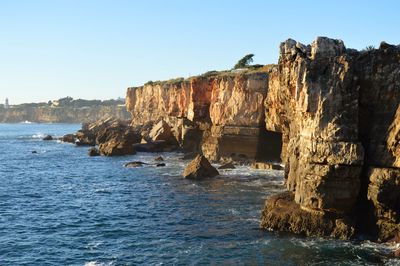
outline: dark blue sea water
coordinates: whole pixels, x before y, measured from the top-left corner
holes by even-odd
[[[244,166],[234,170],[222,172],[222,176],[199,182],[182,179],[181,174],[186,162],[179,160],[180,155],[172,153],[162,154],[167,165],[164,169],[150,166],[132,169],[124,168],[123,164],[134,159],[152,163],[158,154],[140,154],[124,157],[88,157],[86,148],[58,142],[41,140],[44,134],[61,135],[76,131],[80,125],[54,124],[0,124],[0,265],[182,265],[218,264],[233,265],[362,265],[395,264],[399,261],[389,259],[381,253],[389,252],[389,248],[368,242],[354,243],[320,239],[308,239],[286,234],[262,231],[258,228],[261,209],[267,196],[282,189],[283,175],[282,171],[256,171]]]

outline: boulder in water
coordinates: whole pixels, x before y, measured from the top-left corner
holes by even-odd
[[[144,165],[146,165],[148,164],[140,161],[131,161],[133,162],[129,162],[124,165],[124,166],[129,168],[140,167]]]
[[[50,135],[46,135],[42,140],[46,141],[53,140],[53,137]]]
[[[200,179],[217,176],[219,174],[218,170],[214,168],[206,158],[202,155],[198,155],[194,160],[189,163],[185,170],[183,174],[184,178],[193,179]]]
[[[105,143],[100,144],[99,149],[99,150],[102,155],[109,156],[118,156],[135,154],[136,152],[134,148],[132,143],[130,141],[123,139],[121,140],[117,139],[113,139]]]
[[[72,143],[75,143],[76,139],[76,135],[72,134],[67,134],[65,135],[61,138],[62,143],[63,142]]]

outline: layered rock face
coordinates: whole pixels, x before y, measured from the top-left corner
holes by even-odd
[[[371,52],[359,52],[350,49],[346,49],[342,41],[319,37],[308,47],[291,39],[281,44],[278,68],[270,74],[268,94],[265,101],[267,130],[282,132],[284,142],[282,156],[286,166],[286,187],[294,195],[274,198],[267,201],[263,214],[262,227],[272,229],[292,231],[309,235],[327,235],[344,238],[352,236],[357,229],[361,229],[356,218],[373,214],[374,220],[366,229],[369,234],[372,230],[371,225],[377,226],[376,235],[382,239],[385,235],[384,231],[393,233],[399,225],[399,186],[397,165],[399,152],[398,147],[399,133],[395,115],[398,108],[400,88],[400,48],[387,45]],[[292,208],[294,203],[302,211],[296,212],[296,219],[280,215],[278,209]],[[329,230],[320,230],[314,226],[319,224],[323,228],[327,223]],[[366,207],[369,198],[371,208]]]
[[[132,115],[132,124],[142,124],[150,122],[156,122],[163,119],[171,126],[176,138],[184,149],[203,153],[209,160],[231,159],[254,159],[266,155],[272,158],[279,158],[280,146],[278,142],[274,155],[269,154],[260,148],[274,138],[280,140],[280,136],[276,137],[273,133],[267,134],[264,125],[264,108],[263,104],[268,88],[268,73],[264,71],[247,72],[229,73],[195,77],[187,80],[180,79],[171,81],[152,83],[139,87],[128,89],[126,101],[128,110]]]

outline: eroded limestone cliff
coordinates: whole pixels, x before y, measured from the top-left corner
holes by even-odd
[[[278,69],[270,75],[268,94],[265,101],[266,113],[266,125],[268,129],[282,132],[284,145],[282,156],[286,166],[286,185],[292,196],[285,195],[271,198],[267,203],[263,214],[262,227],[272,229],[291,231],[308,235],[327,235],[344,238],[352,237],[357,231],[375,234],[379,239],[385,239],[399,229],[400,207],[399,165],[397,165],[399,153],[398,146],[399,133],[396,113],[400,103],[400,48],[382,43],[380,49],[360,52],[350,49],[346,49],[342,41],[319,37],[308,47],[291,39],[281,44]],[[283,210],[296,208],[292,206],[297,206],[296,218],[288,217]]]
[[[268,133],[265,129],[264,122],[264,101],[268,87],[268,75],[269,69],[258,71],[246,71],[218,73],[195,77],[185,80],[181,79],[147,84],[141,87],[128,88],[126,100],[127,106],[132,115],[132,121],[134,125],[154,122],[163,119],[171,126],[178,140],[185,149],[200,152],[211,160],[230,159],[246,160],[253,159],[279,159],[280,145],[280,138],[279,134]],[[276,146],[273,150],[264,150],[263,146],[267,145]]]

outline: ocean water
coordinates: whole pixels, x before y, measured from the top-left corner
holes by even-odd
[[[54,141],[41,141],[45,133],[57,136],[76,131],[80,126],[67,124],[0,124],[0,265],[203,265],[382,265],[399,265],[399,260],[391,259],[386,255],[393,247],[362,241],[350,242],[300,237],[288,234],[259,230],[259,217],[266,197],[283,189],[283,172],[252,170],[245,166],[229,171],[221,171],[222,175],[216,178],[198,182],[184,179],[180,176],[186,163],[178,158],[182,155],[175,153],[153,154],[140,153],[136,155],[112,158],[87,156],[87,148]],[[134,160],[154,163],[154,158],[161,154],[165,159],[166,167],[147,166],[140,168],[124,168],[124,163]]]

